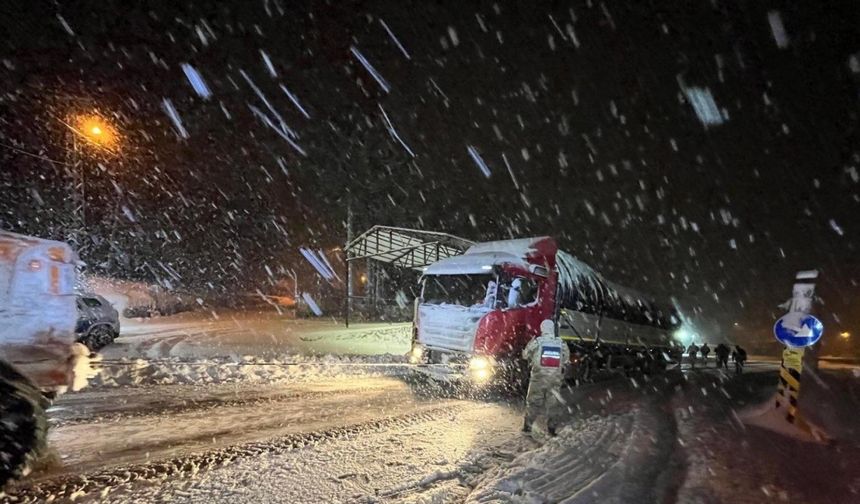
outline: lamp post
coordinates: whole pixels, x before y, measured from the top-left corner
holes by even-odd
[[[59,120],[70,132],[71,145],[69,151],[72,182],[72,230],[70,234],[70,240],[81,255],[84,248],[84,236],[86,232],[86,171],[83,160],[84,154],[91,157],[117,154],[120,142],[120,137],[115,127],[109,122],[97,113],[73,115],[69,121]]]

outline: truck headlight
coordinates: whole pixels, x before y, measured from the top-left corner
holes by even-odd
[[[470,359],[469,364],[469,369],[472,371],[489,371],[493,367],[494,363],[493,359],[491,357],[483,356],[475,356]]]
[[[488,381],[491,376],[491,372],[489,368],[474,370],[472,372],[472,377],[475,382],[481,384]]]

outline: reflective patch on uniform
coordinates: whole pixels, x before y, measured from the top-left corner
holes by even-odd
[[[561,347],[557,346],[541,346],[540,363],[541,367],[549,367],[558,368],[561,364]]]

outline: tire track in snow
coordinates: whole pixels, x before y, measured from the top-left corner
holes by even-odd
[[[190,399],[184,400],[180,403],[172,403],[167,400],[158,401],[140,404],[143,408],[131,410],[124,408],[114,411],[108,411],[97,413],[97,422],[93,422],[93,413],[84,411],[80,412],[78,416],[67,416],[63,418],[49,418],[50,428],[54,429],[74,425],[93,423],[113,422],[124,419],[184,413],[192,411],[225,407],[248,406],[253,407],[267,405],[274,407],[275,403],[288,401],[303,400],[311,400],[326,397],[345,395],[351,395],[362,392],[386,389],[386,385],[374,385],[351,389],[323,391],[292,392],[245,398],[231,398],[217,397],[202,399]],[[120,388],[111,390],[128,392]],[[67,407],[81,407],[71,404]],[[113,400],[123,400],[120,396]],[[62,402],[59,407],[66,407]],[[99,398],[103,400],[108,398]]]
[[[29,483],[25,481],[11,484],[7,489],[7,495],[22,503],[30,503],[79,498],[85,496],[105,498],[111,491],[118,489],[127,490],[135,485],[156,483],[170,479],[190,477],[200,472],[226,465],[241,459],[256,457],[265,454],[279,454],[341,439],[347,439],[371,432],[378,432],[392,428],[404,428],[411,425],[434,420],[440,416],[453,414],[467,407],[466,402],[431,407],[415,412],[311,432],[291,434],[264,441],[251,442],[219,449],[200,452],[157,462],[123,466],[85,474],[70,475]]]
[[[677,432],[674,416],[668,404],[678,377],[666,376],[665,381],[653,382],[646,391],[637,386],[627,390],[624,382],[607,384],[610,400],[601,399],[606,408],[598,414],[577,420],[562,429],[558,437],[549,439],[541,448],[521,455],[505,466],[485,476],[465,502],[556,502],[571,503],[612,502],[669,502],[677,492],[678,480],[683,476],[683,453],[678,453]],[[590,391],[603,395],[599,388]]]

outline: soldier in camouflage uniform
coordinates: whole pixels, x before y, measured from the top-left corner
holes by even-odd
[[[528,343],[521,356],[529,363],[531,369],[529,386],[526,398],[526,410],[523,428],[523,432],[530,432],[534,420],[541,414],[547,414],[547,429],[550,435],[555,435],[559,420],[561,406],[558,400],[558,396],[563,379],[565,367],[570,359],[570,353],[566,343],[555,334],[554,321],[545,319],[540,325],[541,335]]]

